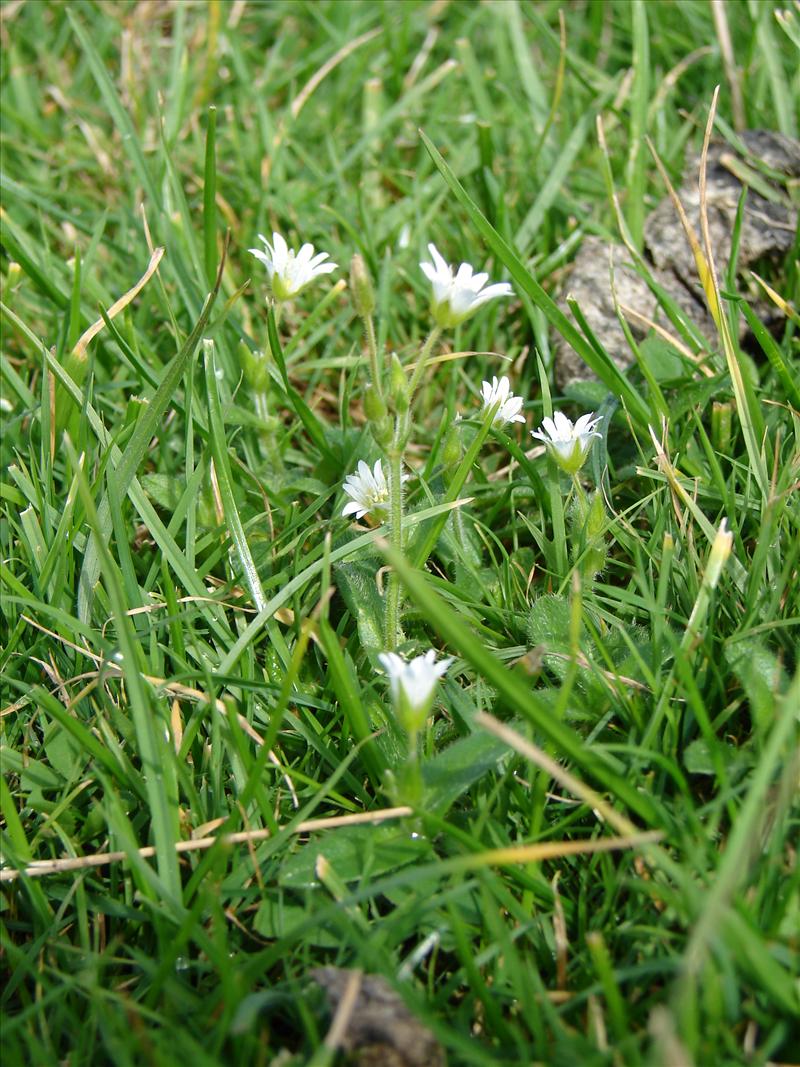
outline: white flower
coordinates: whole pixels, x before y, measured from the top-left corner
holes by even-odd
[[[423,727],[431,708],[438,679],[443,676],[452,662],[451,656],[436,662],[436,651],[430,650],[408,662],[394,652],[381,653],[378,657],[388,676],[391,697],[401,723],[409,733],[416,733]]]
[[[427,247],[434,263],[422,262],[420,267],[433,286],[432,309],[437,324],[444,328],[451,328],[463,322],[485,303],[497,297],[514,295],[509,283],[496,283],[484,287],[488,279],[488,273],[475,273],[469,264],[462,262],[454,276],[453,269],[439,253],[434,244],[430,243]]]
[[[343,484],[344,492],[352,498],[345,506],[342,512],[342,517],[354,514],[357,519],[373,511],[380,518],[385,518],[388,509],[389,489],[386,477],[383,471],[380,458],[372,469],[363,460],[359,462],[356,472],[348,475]],[[404,483],[409,477],[404,474],[401,479]]]
[[[277,301],[290,300],[316,277],[327,274],[336,269],[337,264],[331,262],[325,263],[329,253],[321,252],[314,256],[314,246],[308,243],[303,244],[298,253],[289,248],[284,238],[279,233],[273,232],[271,244],[263,235],[259,234],[260,239],[266,247],[266,252],[256,249],[248,250],[266,266],[273,295]]]
[[[510,393],[510,383],[508,377],[504,376],[499,379],[493,377],[491,384],[487,381],[482,381],[483,410],[485,412],[499,404],[492,420],[494,426],[502,426],[508,423],[519,422],[524,423],[526,418],[520,413],[523,403],[523,398]]]
[[[580,416],[575,424],[561,412],[555,412],[552,419],[547,417],[543,419],[542,429],[531,431],[532,436],[544,441],[556,461],[567,473],[574,474],[583,466],[595,437],[599,438],[602,435],[595,430],[595,426],[602,420],[602,416],[596,417],[591,413]]]

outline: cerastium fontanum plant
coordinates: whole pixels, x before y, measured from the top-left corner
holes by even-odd
[[[489,283],[489,275],[464,262],[455,270],[431,242],[428,249],[431,259],[418,265],[431,285],[429,325],[424,343],[409,366],[394,352],[387,361],[376,340],[374,287],[361,254],[353,255],[350,268],[350,287],[354,307],[363,325],[369,379],[364,386],[364,407],[373,441],[384,455],[371,466],[362,459],[341,485],[347,497],[341,515],[388,525],[390,546],[401,559],[406,554],[405,485],[411,476],[405,458],[415,430],[415,403],[422,382],[444,334],[463,324],[491,300],[514,295],[508,282]],[[387,674],[396,718],[407,740],[406,763],[398,775],[388,771],[385,786],[397,803],[419,804],[422,799],[419,738],[432,709],[436,682],[453,660],[448,657],[436,663],[433,649],[408,661],[396,651],[405,641],[400,578],[395,567],[391,567],[384,595],[384,650],[378,658]],[[580,475],[603,417],[584,414],[574,424],[558,410],[531,434],[544,442],[557,470],[569,477],[569,509],[573,554],[589,578],[601,570],[605,559],[604,534],[606,516],[599,487],[589,498],[581,485]],[[466,458],[461,439],[461,415],[450,429],[443,449],[446,499],[455,501],[489,432],[525,422],[522,397],[513,394],[508,376],[483,381],[476,430]],[[249,250],[267,266],[271,295],[275,308],[292,299],[317,277],[332,272],[336,265],[306,242],[297,254],[277,231],[270,242],[261,237],[267,251]],[[244,368],[255,391],[255,406],[268,418],[267,384],[263,369],[265,357],[249,356]],[[453,516],[456,535],[465,538],[459,510]]]

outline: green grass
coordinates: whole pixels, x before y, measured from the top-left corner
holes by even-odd
[[[719,265],[730,351],[683,331],[682,341],[705,357],[711,378],[646,342],[626,375],[554,303],[559,279],[586,234],[617,235],[614,189],[633,245],[641,248],[643,219],[666,192],[643,139],[648,135],[674,181],[699,145],[717,83],[721,130],[733,117],[710,4],[601,1],[564,6],[565,50],[556,3],[155,3],[29,2],[2,6],[2,479],[0,483],[0,662],[3,867],[119,849],[124,861],[2,883],[4,1064],[333,1064],[323,1042],[331,1020],[309,972],[326,962],[384,975],[458,1064],[704,1065],[796,1063],[800,1041],[800,867],[798,863],[800,544],[800,358],[795,315],[770,334]],[[382,454],[363,419],[368,374],[361,325],[342,279],[359,251],[375,283],[377,347],[412,364],[430,328],[429,287],[418,267],[428,243],[514,284],[515,299],[491,303],[442,341],[462,357],[435,364],[414,403],[405,557],[341,518],[343,477]],[[388,562],[400,577],[406,654],[434,648],[454,658],[422,742],[422,800],[409,818],[297,833],[302,821],[385,809],[405,751],[379,667]],[[794,24],[767,2],[726,6],[748,125],[796,134],[800,93]],[[584,476],[606,492],[599,541],[580,534],[557,470],[526,434],[554,407],[607,415]],[[340,268],[273,319],[267,312],[265,272],[246,250],[274,229],[329,252]],[[481,379],[506,372],[525,401],[526,426],[491,431],[480,450],[469,422],[453,455],[454,414],[475,414]],[[551,365],[560,330],[601,378],[560,397]],[[799,243],[787,260],[758,270],[785,299],[797,299]],[[715,532],[727,517],[733,550],[715,589],[704,579]],[[262,830],[266,839],[178,853],[192,835]],[[166,249],[157,273],[113,321],[107,311],[145,272],[154,247]],[[592,851],[603,839],[635,830],[660,834],[619,851]],[[515,752],[476,713],[502,719],[521,739]],[[489,852],[532,844],[549,849],[513,863]],[[554,779],[531,744],[578,779]],[[103,314],[106,326],[77,354],[78,337]],[[594,578],[587,558],[601,542],[606,562]],[[650,431],[669,422],[660,462]],[[743,317],[754,335],[744,352],[735,340]],[[250,386],[260,372],[265,411]]]

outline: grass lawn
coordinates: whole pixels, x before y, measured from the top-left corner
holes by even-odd
[[[0,552],[3,1059],[4,1065],[429,1065],[712,1067],[800,1063],[800,643],[800,320],[797,309],[800,245],[742,268],[746,206],[757,191],[796,214],[799,186],[753,157],[739,167],[749,188],[733,223],[732,253],[700,238],[691,280],[704,330],[655,285],[656,324],[628,334],[629,369],[620,373],[604,340],[561,303],[570,265],[588,237],[618,245],[631,270],[651,282],[645,220],[702,145],[712,109],[714,144],[756,127],[797,138],[800,94],[800,7],[759,2],[304,0],[5,0],[2,7],[2,285]],[[378,975],[401,1036],[394,1051],[365,994]],[[446,267],[464,261],[504,288],[479,297]],[[556,365],[566,341],[595,374],[565,386]],[[561,435],[530,436],[556,412],[595,419]],[[281,239],[328,255],[318,263],[282,255]],[[596,285],[609,287],[605,250]]]

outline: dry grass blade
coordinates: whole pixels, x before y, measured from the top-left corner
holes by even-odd
[[[478,712],[475,717],[477,722],[489,732],[546,772],[564,788],[587,804],[599,818],[611,825],[621,834],[635,836],[639,833],[635,825],[609,805],[598,793],[575,776],[542,750],[506,725],[487,713]]]
[[[137,283],[118,299],[108,310],[106,317],[111,320],[131,303],[147,283],[156,271],[165,252],[164,247],[156,247],[152,253],[147,269]],[[105,327],[105,320],[101,317],[86,330],[78,340],[73,350],[73,356],[82,359],[89,343]]]
[[[324,1045],[328,1048],[335,1051],[342,1046],[361,989],[362,975],[361,970],[352,970],[349,974],[345,989],[328,1032],[324,1040]]]
[[[769,298],[782,313],[798,326],[800,326],[800,317],[796,308],[755,272],[751,270],[750,275],[759,285]]]
[[[603,838],[580,841],[558,841],[493,849],[460,858],[453,866],[460,870],[470,870],[493,866],[505,866],[530,863],[576,855],[622,850],[644,845],[657,843],[663,836],[662,831],[643,831],[624,836]]]
[[[724,66],[726,78],[730,88],[734,125],[737,131],[746,129],[746,118],[739,73],[736,65],[731,36],[727,16],[726,5],[723,0],[711,0],[711,9]]]
[[[711,316],[719,329],[721,314],[717,289],[714,284],[710,268],[699,240],[692,226],[685,209],[651,140],[647,137],[646,141],[670,197],[674,205],[692,252],[698,274],[704,291]],[[704,178],[704,171],[701,171],[701,186]],[[703,191],[701,187],[701,203],[703,199]]]
[[[722,312],[720,300],[720,291],[714,259],[708,216],[707,185],[707,159],[719,93],[719,85],[714,92],[706,126],[700,164],[699,197],[699,209],[704,251],[703,261],[706,268],[700,273],[711,313],[715,320],[732,383],[737,410],[754,476],[765,500],[768,494],[766,469],[757,438],[757,428],[763,434],[763,423],[754,398],[748,393],[727,318]]]
[[[0,882],[14,881],[21,876],[34,877],[96,868],[127,859],[129,854],[123,850],[62,859],[35,861],[20,870],[7,867],[0,869]],[[402,818],[412,814],[412,809],[405,807],[396,807],[372,812],[363,812],[350,815],[326,817],[303,821],[293,828],[292,834],[300,834],[355,825],[378,823],[388,820]],[[176,842],[175,849],[179,854],[206,850],[218,843],[229,845],[263,841],[273,836],[270,830],[262,829]],[[152,845],[137,849],[135,854],[142,858],[149,858],[156,855],[156,850]]]
[[[382,28],[378,28],[369,31],[354,39],[341,48],[314,73],[292,103],[290,109],[292,118],[296,119],[312,94],[322,81],[345,59],[358,48],[383,32]]]

